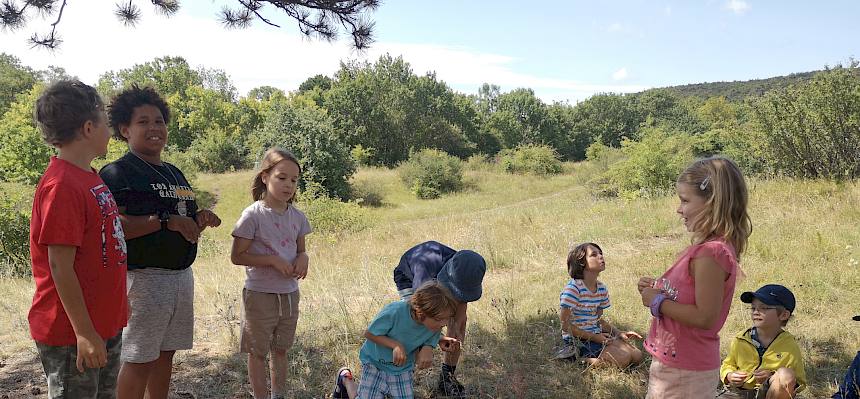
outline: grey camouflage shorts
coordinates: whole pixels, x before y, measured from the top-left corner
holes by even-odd
[[[121,340],[122,334],[118,332],[116,336],[106,341],[107,363],[104,368],[86,368],[82,374],[76,369],[77,355],[77,346],[55,346],[47,345],[36,342],[36,344],[47,379],[48,385],[48,399],[70,399],[112,399],[116,397],[116,382],[120,367]]]

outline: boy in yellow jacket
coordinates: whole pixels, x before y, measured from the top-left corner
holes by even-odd
[[[720,376],[726,388],[718,397],[722,399],[734,398],[753,399],[765,398],[770,399],[792,398],[806,386],[806,378],[800,350],[793,336],[783,329],[795,308],[795,298],[789,289],[781,285],[768,284],[753,292],[744,292],[740,297],[742,302],[751,304],[750,308],[753,326],[735,337],[731,344],[731,348],[720,369]]]

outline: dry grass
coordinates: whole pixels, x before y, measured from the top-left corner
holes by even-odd
[[[688,241],[674,213],[674,198],[643,199],[629,202],[591,197],[584,184],[592,170],[586,165],[567,165],[568,174],[546,179],[498,174],[488,171],[468,173],[469,191],[428,202],[411,198],[392,171],[371,169],[359,171],[355,183],[371,188],[383,197],[383,206],[365,209],[372,226],[358,233],[335,236],[310,235],[311,274],[302,284],[302,314],[288,378],[296,398],[322,397],[330,388],[334,372],[343,364],[359,370],[358,352],[364,327],[383,304],[397,298],[390,275],[402,252],[419,242],[433,238],[457,248],[472,248],[487,257],[489,267],[483,299],[470,305],[468,337],[458,376],[482,398],[636,398],[644,396],[645,366],[622,372],[611,370],[587,371],[575,364],[549,361],[558,339],[557,297],[566,279],[563,261],[570,246],[583,240],[599,242],[606,252],[607,270],[600,276],[611,291],[613,305],[606,314],[618,326],[646,332],[649,314],[641,305],[634,285],[639,276],[661,274]],[[860,326],[850,324],[850,316],[860,313],[860,271],[856,260],[860,258],[860,185],[783,180],[751,182],[754,229],[750,249],[741,262],[746,275],[737,290],[750,290],[769,282],[779,282],[793,289],[800,303],[788,329],[800,338],[812,386],[803,397],[828,397],[860,343]],[[248,201],[249,171],[199,177],[198,186],[218,196],[217,211],[226,224],[207,233],[205,247],[195,265],[197,326],[194,350],[179,354],[175,390],[203,397],[247,397],[244,362],[236,353],[243,269],[229,264],[230,228]],[[33,347],[26,330],[26,312],[32,292],[31,281],[0,280],[0,289],[6,294],[0,321],[0,361]],[[730,338],[749,323],[744,307],[736,300],[722,334],[724,349]],[[436,373],[418,372],[417,385],[419,396],[428,394]]]

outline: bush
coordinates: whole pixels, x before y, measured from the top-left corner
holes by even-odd
[[[10,181],[31,184],[37,183],[48,164],[51,155],[55,153],[54,149],[43,142],[41,135],[34,123],[33,112],[36,100],[44,89],[43,85],[35,85],[30,92],[19,95],[6,113],[0,119],[0,170],[0,181]]]
[[[251,156],[258,158],[270,147],[277,146],[289,150],[297,157],[302,167],[302,175],[300,181],[301,189],[305,190],[308,185],[315,184],[330,198],[348,199],[350,194],[349,180],[355,171],[355,164],[344,141],[338,136],[326,111],[316,107],[297,107],[285,102],[276,102],[261,129],[248,138],[247,145]]]
[[[465,163],[465,169],[473,171],[487,171],[493,168],[493,163],[489,157],[481,153],[469,156]]]
[[[327,196],[317,184],[313,183],[304,191],[298,194],[298,208],[304,212],[315,231],[322,235],[335,235],[360,231],[367,227],[368,223],[364,210],[355,202],[343,202],[337,199]]]
[[[350,150],[351,157],[357,165],[364,166],[369,166],[373,158],[374,152],[374,148],[367,148],[359,144]]]
[[[0,185],[0,277],[10,276],[19,277],[31,276],[29,252],[30,202],[28,196],[32,191],[16,185]]]
[[[371,207],[379,207],[383,205],[383,195],[376,186],[370,185],[367,182],[361,181],[357,182],[353,182],[352,187],[351,200],[362,206]]]
[[[442,151],[434,149],[425,149],[411,155],[409,160],[404,163],[397,169],[402,181],[418,198],[427,199],[436,198],[445,193],[459,191],[463,186],[462,163],[458,158],[449,155]]]
[[[562,172],[562,164],[554,149],[548,146],[536,145],[524,145],[512,150],[506,149],[499,153],[499,163],[504,171],[510,173],[541,175],[542,176],[557,174]]]
[[[841,66],[818,73],[807,83],[768,93],[754,104],[754,116],[765,135],[767,160],[777,171],[790,176],[808,178],[852,179],[860,177],[860,98],[860,69],[854,60],[847,68]]]
[[[222,129],[218,129],[207,133],[206,135],[196,139],[189,148],[187,152],[195,164],[203,171],[215,173],[222,173],[228,171],[245,168],[246,164],[247,156],[245,148],[239,140]]]
[[[611,165],[608,171],[597,178],[594,185],[601,195],[617,195],[625,198],[646,197],[665,194],[673,191],[678,175],[694,158],[695,137],[682,133],[670,133],[660,128],[645,128],[641,141],[637,142],[627,140],[622,143],[622,151],[625,158]]]

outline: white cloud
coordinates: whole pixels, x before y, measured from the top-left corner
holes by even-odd
[[[627,67],[622,67],[622,68],[613,73],[612,76],[613,80],[618,81],[626,79],[628,76],[628,72],[626,68]]]
[[[725,7],[730,10],[737,14],[743,14],[752,7],[744,0],[729,0]]]
[[[95,84],[102,73],[126,68],[164,56],[182,56],[194,67],[200,66],[222,69],[229,75],[241,94],[257,86],[269,85],[292,91],[308,77],[318,74],[331,75],[338,70],[341,60],[354,59],[374,61],[382,54],[402,55],[418,75],[434,70],[438,78],[457,90],[473,94],[483,82],[497,84],[505,91],[520,87],[532,88],[545,101],[581,100],[597,92],[632,92],[644,90],[642,86],[591,84],[573,80],[552,78],[518,71],[517,66],[522,61],[506,55],[489,53],[464,47],[419,43],[377,42],[364,54],[357,53],[350,48],[346,40],[330,43],[305,38],[288,25],[281,29],[259,25],[243,30],[226,30],[213,18],[195,18],[181,12],[169,19],[154,14],[149,7],[142,7],[143,17],[135,28],[126,28],[112,15],[112,8],[100,2],[71,3],[66,9],[59,30],[65,42],[55,52],[28,48],[27,39],[36,28],[43,28],[49,24],[43,22],[18,32],[0,32],[5,52],[10,53],[21,59],[21,63],[39,70],[54,65],[63,67],[71,74],[90,84]]]
[[[617,23],[612,23],[607,29],[607,31],[612,32],[619,32],[623,30],[623,26],[619,23],[615,22]]]

